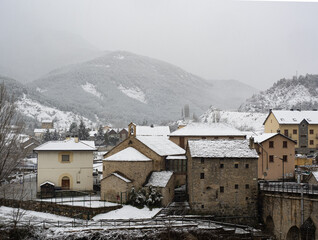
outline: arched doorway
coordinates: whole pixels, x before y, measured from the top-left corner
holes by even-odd
[[[266,224],[266,228],[265,229],[266,233],[271,235],[274,236],[275,228],[274,222],[272,217],[271,216],[267,216],[265,224]]]
[[[69,190],[70,188],[70,178],[66,176],[64,176],[61,181],[61,186],[63,190]]]
[[[287,240],[300,240],[300,231],[298,227],[294,226],[290,228],[287,234],[286,239]]]
[[[308,218],[303,224],[300,228],[301,238],[303,240],[314,240],[315,238],[315,232],[316,228],[314,223],[313,222],[311,218]]]

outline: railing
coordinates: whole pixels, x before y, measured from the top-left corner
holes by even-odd
[[[301,193],[305,194],[318,195],[318,185],[316,185],[305,183],[284,182],[283,182],[261,182],[259,185],[259,189],[262,191],[280,192],[289,193],[294,193],[301,194]]]

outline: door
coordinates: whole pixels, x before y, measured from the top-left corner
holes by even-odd
[[[62,183],[61,186],[62,184],[62,189],[65,190],[69,190],[70,188],[70,179],[67,177],[63,177],[62,179]]]

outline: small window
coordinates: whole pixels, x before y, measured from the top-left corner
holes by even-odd
[[[237,184],[235,184],[235,189],[238,189],[239,187],[239,185]]]
[[[274,156],[273,155],[269,155],[269,162],[274,162]]]
[[[245,187],[247,189],[249,189],[249,184],[246,184]]]
[[[274,142],[273,141],[269,141],[269,148],[274,148]]]
[[[69,162],[70,160],[70,155],[62,155],[62,162]]]
[[[293,134],[297,134],[297,129],[293,129]]]
[[[249,168],[249,164],[245,164],[245,168]]]
[[[314,130],[312,129],[310,129],[309,132],[310,134],[314,134]]]
[[[288,136],[288,129],[285,129],[284,131],[284,135],[287,136]]]
[[[204,179],[204,173],[200,173],[200,179]]]
[[[204,205],[201,205],[201,208],[204,209]]]
[[[234,164],[234,167],[237,168],[238,168],[238,164]]]
[[[244,199],[248,200],[250,198],[247,197]]]
[[[220,168],[224,168],[224,164],[220,164]]]
[[[287,148],[287,141],[283,141],[283,148]]]
[[[214,137],[214,139],[218,139],[220,137]]]
[[[283,161],[286,162],[287,162],[287,155],[283,155]]]
[[[202,137],[202,139],[206,139],[206,137]]]
[[[204,164],[204,158],[201,158],[201,164]]]
[[[310,145],[314,145],[314,140],[310,140]]]
[[[229,139],[234,139],[234,137],[229,137]]]
[[[220,193],[224,193],[224,186],[220,186]]]

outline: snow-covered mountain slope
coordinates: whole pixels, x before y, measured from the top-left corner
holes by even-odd
[[[226,123],[242,131],[264,132],[263,122],[266,120],[267,114],[263,113],[248,112],[226,111],[222,111],[215,108],[214,107],[210,107],[205,113],[200,116],[200,121],[206,123],[210,123],[219,122]]]
[[[282,79],[277,82],[270,88],[264,92],[254,95],[243,104],[240,106],[239,110],[241,111],[264,112],[268,112],[269,109],[291,109],[291,108],[307,110],[312,109],[318,107],[318,75],[307,75],[305,76],[300,76],[299,78],[295,78],[291,80],[286,79]]]
[[[178,119],[181,114],[181,109],[185,104],[189,104],[192,112],[200,116],[211,104],[221,108],[237,108],[241,102],[252,95],[254,91],[240,91],[246,86],[241,83],[232,84],[229,91],[229,82],[209,82],[185,71],[180,68],[162,61],[122,51],[115,51],[90,61],[57,69],[30,84],[34,90],[38,89],[44,97],[60,109],[77,112],[88,118],[96,114],[102,121],[127,124],[132,121],[139,123],[146,121],[156,123]]]
[[[87,127],[92,127],[96,125],[93,122],[79,115],[72,112],[59,110],[53,107],[49,107],[42,104],[27,97],[24,93],[23,96],[16,101],[16,105],[18,110],[22,115],[35,119],[39,122],[49,119],[54,120],[55,128],[63,130],[68,129],[72,122],[76,122],[79,123],[81,119],[82,119]],[[98,121],[98,119],[95,120]]]

